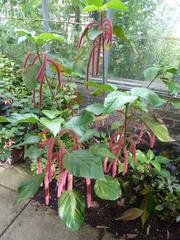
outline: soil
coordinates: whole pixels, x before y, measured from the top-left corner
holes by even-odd
[[[99,236],[98,240],[102,239],[106,231],[111,232],[115,239],[124,240],[128,239],[143,240],[179,240],[180,232],[180,224],[176,223],[171,224],[163,221],[154,215],[150,216],[144,227],[143,228],[140,219],[132,221],[125,222],[116,220],[125,210],[129,208],[126,204],[126,199],[124,198],[114,201],[108,201],[102,200],[95,196],[94,194],[91,208],[86,209],[85,222],[95,228],[99,229]],[[58,208],[57,203],[57,188],[56,183],[57,182],[53,181],[50,186],[50,195],[51,197],[49,207],[57,211]],[[84,198],[86,193],[85,184],[82,179],[78,179],[74,184],[74,188],[79,189],[84,196]],[[34,199],[44,205],[44,191],[42,186],[39,191],[36,195]]]

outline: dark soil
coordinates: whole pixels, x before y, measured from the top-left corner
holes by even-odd
[[[105,233],[105,231],[111,232],[115,239],[119,239],[124,240],[128,239],[143,240],[180,240],[180,225],[176,223],[171,224],[160,220],[157,216],[153,215],[150,217],[143,228],[140,219],[132,221],[125,222],[116,220],[125,210],[129,208],[126,204],[126,199],[122,198],[116,201],[106,201],[100,199],[94,195],[93,198],[92,206],[90,209],[86,209],[85,222],[95,228],[99,229],[99,236],[98,240],[101,240]],[[56,192],[57,188],[56,183],[55,181],[51,183],[51,197],[49,207],[57,211],[57,199]],[[84,198],[86,193],[85,184],[81,178],[74,183],[74,188],[79,189],[84,196]],[[36,193],[35,199],[42,204],[44,204],[44,192],[42,186],[37,194]]]

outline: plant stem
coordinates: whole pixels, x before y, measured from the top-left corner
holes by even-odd
[[[53,98],[56,103],[58,111],[59,110],[61,110],[60,106],[53,91],[50,83],[46,74],[45,72],[44,75],[44,76],[47,83],[50,91]],[[40,55],[38,46],[36,44],[36,51],[40,62],[42,65],[42,61]]]

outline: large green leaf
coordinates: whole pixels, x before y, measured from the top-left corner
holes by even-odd
[[[40,123],[48,129],[53,133],[54,137],[58,134],[61,129],[64,122],[64,119],[63,118],[59,118],[51,120],[50,120],[46,118],[41,118],[40,121]]]
[[[0,123],[4,123],[9,122],[11,121],[7,118],[3,116],[0,116]]]
[[[115,10],[128,11],[128,7],[125,5],[119,0],[112,0],[107,3],[106,4],[107,8],[109,8]]]
[[[82,11],[83,13],[87,12],[98,11],[99,10],[98,6],[94,5],[87,5]]]
[[[94,186],[94,190],[97,196],[100,198],[107,200],[114,200],[118,199],[121,195],[122,193],[119,182],[117,179],[110,176],[106,176],[106,181],[98,180],[97,179]]]
[[[87,125],[93,121],[93,117],[92,114],[85,110],[80,114],[81,115],[72,118],[66,123],[66,127],[71,128],[75,129],[73,128],[75,127],[82,127]]]
[[[106,144],[100,143],[96,144],[91,145],[89,149],[94,155],[105,158],[107,157],[110,158],[116,158],[116,156],[108,149]]]
[[[21,201],[26,199],[31,198],[35,195],[38,190],[40,186],[43,181],[44,177],[44,172],[43,174],[39,174],[32,177],[32,178],[25,182],[20,185],[18,189],[18,194],[16,199],[16,203],[20,203]]]
[[[116,91],[109,93],[105,99],[104,105],[106,109],[107,112],[110,113],[116,110],[123,108],[125,104],[134,102],[137,98],[137,96],[133,96],[123,93],[119,91]]]
[[[113,26],[113,34],[114,34],[120,39],[130,44],[130,41],[126,36],[123,30],[120,26]]]
[[[93,104],[92,104],[86,107],[86,110],[96,115],[99,115],[103,113],[107,113],[106,112],[104,105],[100,103],[95,103]]]
[[[38,117],[34,114],[31,113],[27,114],[22,114],[15,113],[11,114],[11,115],[9,119],[12,123],[37,123],[38,121]]]
[[[87,150],[77,150],[70,153],[66,153],[64,157],[63,164],[64,168],[68,170],[69,172],[75,176],[80,177],[88,178],[92,178],[96,179],[105,180],[102,163],[102,159],[99,157],[98,157],[89,151]]]
[[[165,142],[169,142],[174,141],[169,135],[168,130],[165,125],[159,123],[151,114],[147,113],[145,115],[144,113],[141,117],[142,120],[148,127],[156,136],[160,141]]]
[[[40,142],[41,141],[41,137],[37,136],[29,136],[25,137],[25,138],[23,142],[16,145],[11,146],[14,148],[15,148],[26,145],[36,144]]]
[[[156,66],[152,67],[148,67],[147,69],[145,69],[144,73],[144,77],[146,81],[151,81],[157,77],[160,71],[160,67],[154,67]]]
[[[60,35],[51,33],[41,33],[41,34],[37,36],[37,40],[43,40],[54,41],[52,40],[60,41],[64,41],[64,37]]]
[[[47,117],[52,120],[53,119],[57,117],[61,114],[61,111],[55,110],[43,110],[42,113]]]
[[[78,231],[80,227],[83,222],[84,218],[85,206],[85,202],[80,193],[76,190],[71,190],[73,191],[65,191],[58,201],[58,210],[59,216],[63,221],[66,225],[67,227],[74,231]]]
[[[162,99],[153,91],[147,88],[139,87],[134,87],[136,88],[132,88],[130,91],[132,95],[140,97],[148,101],[148,103],[149,103],[154,106],[159,106],[165,103],[166,101]]]
[[[39,69],[39,66],[37,65],[31,65],[27,67],[23,72],[23,80],[25,84],[25,85],[29,92],[30,92],[35,88],[36,88],[38,82],[35,79]]]

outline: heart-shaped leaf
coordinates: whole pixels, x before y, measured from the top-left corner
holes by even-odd
[[[107,112],[110,113],[119,109],[123,108],[125,104],[131,103],[135,101],[137,98],[137,96],[134,96],[123,93],[119,91],[115,91],[110,93],[109,93],[105,99],[104,105],[106,109]]]
[[[99,114],[105,113],[105,109],[103,104],[99,103],[95,103],[93,104],[92,104],[86,107],[86,110],[96,115],[101,115]]]
[[[89,149],[94,155],[105,158],[107,157],[110,158],[116,158],[116,156],[107,148],[106,144],[100,143],[99,144],[95,144],[91,145]]]
[[[61,114],[61,111],[55,110],[43,110],[42,113],[47,117],[52,120],[53,119],[57,117]]]
[[[29,92],[30,92],[36,87],[38,82],[37,81],[36,79],[35,79],[39,69],[39,66],[37,65],[31,65],[27,67],[23,72],[23,80],[25,84],[25,85]]]
[[[148,103],[152,105],[153,106],[159,106],[165,103],[166,101],[162,99],[153,91],[147,88],[139,87],[134,87],[136,88],[132,88],[130,91],[132,95],[140,97],[148,101]]]
[[[50,120],[46,118],[41,118],[40,121],[40,123],[48,129],[53,133],[54,137],[58,134],[61,129],[64,122],[64,119],[63,118],[59,118],[51,120]]]
[[[20,185],[18,189],[18,194],[16,199],[16,203],[20,203],[21,201],[26,199],[31,198],[35,195],[38,190],[40,186],[43,181],[45,173],[44,175],[44,173],[42,174],[38,174],[32,177],[32,178],[25,182]]]
[[[70,191],[65,191],[58,201],[58,210],[59,216],[63,221],[66,225],[67,227],[74,231],[78,231],[80,227],[83,222],[84,218],[85,206],[85,202],[81,195],[78,191],[74,190]]]
[[[96,180],[96,182],[94,186],[94,190],[97,196],[102,199],[109,200],[114,200],[118,199],[121,195],[122,193],[119,182],[117,179],[110,176],[106,176],[106,181],[98,180]]]
[[[70,127],[68,128],[75,127],[82,127],[87,125],[93,121],[93,117],[92,114],[85,110],[80,114],[81,115],[72,118],[66,123],[66,127]]]
[[[98,157],[89,151],[87,150],[77,150],[70,153],[66,153],[64,157],[63,164],[64,168],[68,170],[71,174],[78,177],[91,178],[105,180],[103,168],[102,163],[102,158]]]
[[[27,114],[22,114],[14,113],[10,116],[9,120],[13,123],[37,123],[38,121],[38,117],[34,114],[31,113]]]
[[[165,142],[169,142],[174,141],[169,135],[168,130],[165,125],[159,123],[151,114],[147,113],[145,114],[143,114],[141,118],[142,120],[156,136],[160,141]]]

